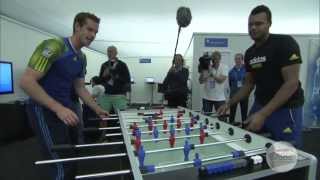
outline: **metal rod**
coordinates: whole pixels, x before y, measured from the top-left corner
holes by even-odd
[[[117,130],[121,128],[119,127],[105,127],[101,128],[83,128],[83,131],[93,131],[108,130]]]
[[[124,142],[120,141],[118,142],[102,143],[83,144],[77,145],[65,144],[53,145],[51,149],[53,151],[62,151],[67,149],[82,148],[89,147],[104,146],[115,145],[124,144]]]
[[[200,144],[194,145],[195,148],[200,147],[210,146],[224,144],[234,142],[246,140],[245,138],[237,138],[239,139],[234,139],[230,140],[222,141],[211,143],[204,144]],[[170,151],[184,149],[184,147],[182,146],[181,147],[167,148],[160,149],[154,150],[150,150],[145,152],[146,154],[155,153],[167,151]]]
[[[181,124],[190,124],[190,121],[182,121]],[[150,125],[140,125],[137,127],[141,128],[143,127],[147,127]],[[153,126],[163,126],[163,124],[161,123],[159,124],[153,124]],[[168,125],[175,125],[178,123],[168,123]],[[130,126],[127,126],[127,128],[130,128]]]
[[[120,119],[117,117],[107,117],[105,118],[88,118],[89,121],[95,120],[99,120],[102,121],[100,120],[105,121],[118,120]]]
[[[151,133],[154,131],[142,131],[141,134],[146,134]],[[185,128],[179,128],[175,129],[175,131],[181,131],[187,129]],[[165,130],[157,130],[160,132],[168,132],[171,130],[169,129]],[[200,129],[200,127],[194,127],[192,128],[189,129],[192,130]],[[132,132],[127,133],[130,135],[132,135]]]
[[[68,158],[58,159],[50,160],[36,161],[35,164],[38,165],[43,164],[47,164],[63,162],[79,161],[81,160],[98,159],[107,158],[120,157],[128,155],[125,153],[119,153],[117,154],[100,155],[94,156],[88,156],[72,158]]]
[[[122,133],[109,133],[111,134],[106,134],[105,137],[109,137],[118,136],[122,136]]]
[[[223,117],[229,117],[229,114],[224,115],[220,115],[213,113],[211,115],[207,115],[203,114],[201,115],[204,115],[208,117],[214,118]],[[143,117],[135,116],[124,116],[125,119],[138,119]],[[169,118],[172,116],[162,116],[162,118],[160,120],[164,118]],[[153,115],[147,115],[149,116],[144,116],[144,118],[153,117]],[[173,117],[177,118],[176,116]]]
[[[162,118],[160,119],[154,119],[150,121],[155,122],[161,122],[159,121],[163,122],[165,120],[170,121],[170,119],[166,119]],[[128,123],[134,123],[134,122],[138,123],[145,122],[145,120],[136,120],[132,121],[128,121]],[[178,118],[181,120],[189,120],[190,122],[190,118]],[[173,117],[175,118],[175,121],[177,121],[177,117]],[[185,121],[183,122],[188,122],[186,121]]]
[[[76,148],[91,147],[98,146],[102,146],[117,145],[124,144],[124,143],[123,141],[120,141],[116,142],[102,143],[87,144],[75,145]]]
[[[121,170],[119,171],[114,171],[101,173],[97,173],[84,175],[80,175],[75,177],[75,179],[93,178],[102,177],[111,176],[118,175],[122,175],[131,173],[131,170]]]
[[[195,163],[192,161],[184,161],[186,162],[175,163],[163,165],[156,166],[155,169],[167,168],[172,167],[191,164]],[[215,160],[222,159],[230,157],[234,157],[233,156],[232,154],[228,154],[228,155],[217,156],[209,158],[203,159],[200,161],[205,162]],[[244,151],[245,153],[246,154],[247,154],[258,151],[265,151],[265,148],[258,148],[256,149]]]
[[[160,138],[156,139],[152,138],[154,139],[144,139],[140,141],[143,142],[149,142],[158,141],[162,141],[169,140],[169,138]],[[196,135],[192,135],[180,136],[175,137],[176,139],[180,139],[194,137],[198,137],[201,135],[197,134]],[[208,135],[214,135],[223,134],[225,133],[208,133]]]

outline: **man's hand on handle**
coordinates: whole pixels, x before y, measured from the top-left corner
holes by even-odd
[[[78,116],[71,110],[63,106],[62,106],[58,108],[56,112],[57,117],[63,121],[67,126],[77,126],[77,125],[79,122]]]

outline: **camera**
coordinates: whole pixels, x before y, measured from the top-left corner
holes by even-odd
[[[205,70],[209,70],[210,64],[211,62],[210,61],[212,60],[212,56],[208,56],[210,55],[208,53],[204,53],[204,55],[199,58],[198,72],[200,73]]]

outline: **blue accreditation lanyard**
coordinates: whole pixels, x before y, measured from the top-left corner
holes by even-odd
[[[242,83],[242,78],[243,80],[242,73],[242,68],[241,67],[239,68],[235,68],[234,74],[235,72],[236,87],[240,88],[240,86],[241,88],[243,84]]]

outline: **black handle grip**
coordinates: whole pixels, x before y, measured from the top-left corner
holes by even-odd
[[[92,128],[83,128],[83,130],[81,131],[86,132],[90,132],[99,131],[99,128],[94,128],[90,127]]]
[[[51,149],[52,151],[56,151],[67,150],[74,149],[75,147],[75,145],[66,144],[63,144],[59,145],[53,145]]]

